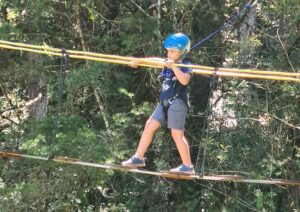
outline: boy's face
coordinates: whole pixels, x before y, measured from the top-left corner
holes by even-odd
[[[180,59],[181,55],[181,52],[179,50],[175,49],[167,49],[167,57],[172,60],[176,61]]]

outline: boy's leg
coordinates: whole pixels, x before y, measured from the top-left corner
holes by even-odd
[[[174,140],[178,150],[183,163],[186,166],[190,166],[192,165],[191,160],[190,152],[189,148],[189,144],[188,144],[187,140],[184,135],[184,131],[182,130],[175,129],[171,129],[171,132],[173,140]]]
[[[165,121],[165,116],[163,112],[163,106],[159,104],[148,120],[145,125],[144,130],[140,139],[138,147],[134,156],[127,160],[122,162],[122,166],[131,167],[141,167],[145,166],[144,158],[144,155],[152,141],[155,131],[157,131],[160,127],[161,126],[165,124],[166,120]]]
[[[173,140],[174,140],[180,155],[183,164],[179,166],[176,168],[169,170],[172,172],[177,172],[190,174],[194,174],[194,168],[192,164],[191,159],[188,141],[187,140],[184,135],[184,132],[185,120],[188,110],[188,108],[186,104],[180,99],[176,99],[173,103],[169,108],[168,113],[168,128],[171,129],[171,132]]]
[[[144,155],[152,141],[155,131],[157,131],[160,127],[160,122],[154,119],[150,119],[146,122],[144,130],[141,137],[135,156],[140,159],[143,159]]]

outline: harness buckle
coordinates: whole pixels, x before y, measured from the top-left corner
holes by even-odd
[[[168,108],[170,104],[168,100],[162,100],[162,104],[164,108]]]
[[[169,105],[174,104],[172,103],[176,100],[173,98],[172,98],[168,99],[168,101]]]

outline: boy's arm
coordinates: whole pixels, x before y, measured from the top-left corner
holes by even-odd
[[[185,86],[186,84],[187,86],[191,78],[191,73],[186,73],[181,71],[178,67],[174,66],[172,66],[176,63],[172,60],[168,60],[165,62],[165,66],[168,68],[171,68],[173,71],[178,80],[181,84]]]
[[[172,68],[172,69],[178,80],[182,85],[188,85],[189,82],[191,78],[191,74],[189,73],[185,73],[181,71],[178,67],[172,65],[176,63],[173,60],[161,58],[153,57],[151,58],[145,58],[145,59],[149,59],[153,61],[162,62],[163,62],[166,67],[168,68]],[[142,63],[142,61],[143,59],[133,59],[130,65],[131,67],[136,68],[137,68],[140,63]]]
[[[181,71],[178,67],[174,66],[172,66],[172,69],[178,80],[181,84],[185,86],[186,85],[188,85],[191,78],[191,74],[189,73],[185,73]]]

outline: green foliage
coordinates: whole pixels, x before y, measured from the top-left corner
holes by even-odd
[[[142,68],[134,69],[129,67],[70,59],[63,92],[61,110],[58,105],[60,80],[59,75],[61,59],[13,51],[0,50],[0,110],[1,114],[0,127],[0,148],[46,157],[51,153],[57,156],[66,156],[97,163],[119,163],[134,153],[144,125],[157,103],[158,83],[156,79],[159,70]],[[286,188],[261,185],[166,180],[141,175],[79,167],[29,160],[12,161],[0,159],[0,211],[198,211],[295,211],[299,209],[299,189],[295,187]],[[113,54],[143,57],[156,56],[166,57],[162,52],[162,39],[175,31],[183,31],[190,35],[193,44],[213,31],[239,6],[245,3],[240,1],[162,1],[159,21],[156,1],[110,1],[106,0],[92,1],[30,1],[0,0],[0,39],[37,44],[44,44],[60,48],[82,50]],[[277,178],[296,179],[300,177],[299,85],[294,83],[265,82],[257,80],[224,80],[216,87],[221,90],[226,103],[222,109],[224,113],[233,111],[234,117],[225,117],[223,121],[212,117],[220,126],[209,128],[205,167],[205,174],[236,174],[256,179]],[[241,45],[238,39],[240,22],[246,17],[241,17],[236,25],[192,52],[193,63],[220,67],[226,58],[233,66],[238,65],[241,48],[254,50],[255,68],[290,71],[300,69],[300,38],[295,26],[299,19],[299,0],[281,1],[260,1],[257,11],[255,32]],[[191,104],[186,133],[191,145],[192,161],[196,161],[198,149],[202,150],[205,138],[200,135],[207,103],[209,78],[194,76],[191,95]],[[162,170],[171,168],[181,162],[175,145],[171,138],[169,130],[159,130],[146,156],[148,170]],[[47,116],[37,119],[29,117],[25,107],[17,108],[28,101],[30,83],[42,79],[41,93],[47,97]],[[237,124],[231,127],[225,125],[232,118]],[[200,165],[204,158],[200,153]],[[54,134],[56,120],[58,124]]]

